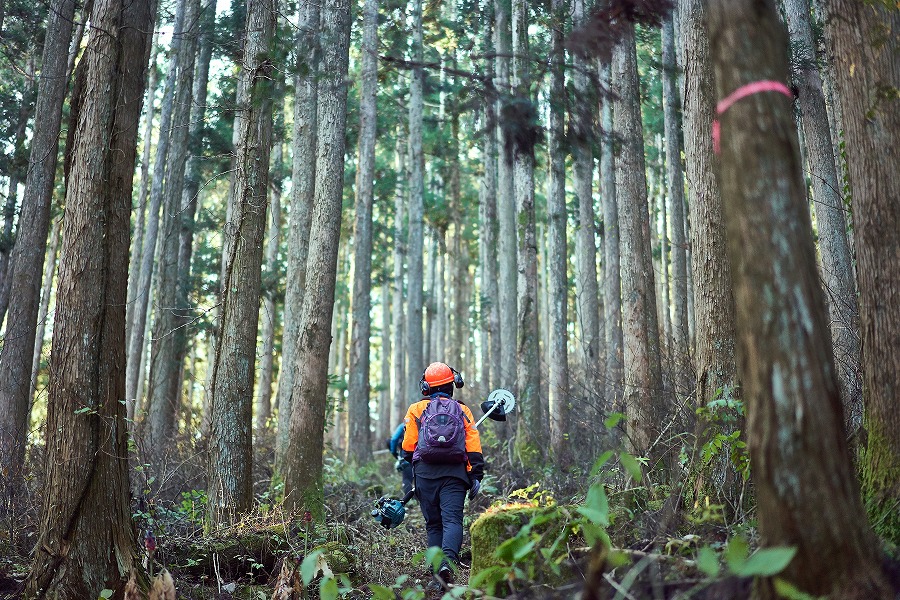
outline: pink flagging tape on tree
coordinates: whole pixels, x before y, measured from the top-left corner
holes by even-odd
[[[778,92],[790,98],[793,98],[793,94],[789,88],[784,84],[780,82],[772,80],[761,80],[744,85],[733,92],[725,98],[718,102],[716,109],[716,113],[717,117],[722,114],[738,101],[748,96],[761,92],[773,91]],[[720,126],[718,118],[714,118],[712,126],[712,133],[714,145],[714,152],[719,155],[720,149]]]

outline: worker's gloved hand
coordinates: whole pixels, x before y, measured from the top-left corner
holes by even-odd
[[[480,491],[481,484],[479,479],[474,479],[471,486],[468,494],[469,500],[473,500],[477,496]]]
[[[397,472],[401,472],[407,468],[411,464],[406,460],[402,458],[401,458],[399,459],[398,459],[395,465],[395,469]]]

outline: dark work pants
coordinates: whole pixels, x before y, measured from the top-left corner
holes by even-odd
[[[426,524],[428,546],[440,546],[449,561],[457,562],[463,535],[463,510],[467,486],[460,478],[450,476],[437,479],[428,479],[416,476],[416,493]]]
[[[412,465],[407,463],[401,470],[402,480],[402,489],[404,497],[413,487],[413,472]]]

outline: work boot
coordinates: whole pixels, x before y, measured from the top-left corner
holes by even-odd
[[[438,571],[437,575],[439,579],[443,584],[443,587],[446,589],[449,585],[453,583],[453,571],[449,562],[443,561]]]

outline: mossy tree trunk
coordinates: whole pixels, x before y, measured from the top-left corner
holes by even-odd
[[[816,266],[811,224],[790,97],[771,91],[754,93],[736,102],[721,115],[721,185],[727,230],[728,252],[737,309],[738,348],[747,404],[748,436],[757,492],[760,532],[764,545],[794,546],[798,553],[781,575],[807,594],[857,598],[889,597],[876,541],[866,520],[844,433],[840,396],[823,299]],[[723,98],[753,81],[787,81],[787,38],[771,1],[752,5],[723,1],[710,4],[709,18],[717,96]],[[755,594],[761,598],[779,598],[769,580],[760,580]]]
[[[900,545],[900,412],[896,409],[900,394],[900,266],[900,197],[900,110],[897,91],[900,87],[900,63],[897,59],[900,12],[897,7],[879,3],[841,2],[832,3],[826,31],[835,59],[835,79],[843,115],[854,215],[854,240],[857,260],[864,380],[864,423],[868,436],[861,460],[863,491],[870,518],[879,534]]]

